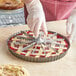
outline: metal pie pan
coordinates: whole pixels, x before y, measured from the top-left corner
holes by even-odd
[[[9,52],[10,52],[15,56],[18,58],[19,58],[26,61],[35,62],[40,62],[38,63],[42,62],[40,63],[45,62],[50,62],[55,61],[62,58],[66,55],[69,48],[70,48],[70,44],[67,38],[64,36],[58,33],[56,33],[65,39],[68,45],[67,50],[66,52],[65,50],[65,52],[61,54],[56,56],[52,56],[44,58],[37,58],[29,56],[25,56],[15,53],[13,50],[12,51],[8,45]],[[10,37],[9,38],[7,42],[7,46],[8,44],[8,43],[11,37],[16,36],[16,34],[20,33],[22,32],[17,32],[19,33],[16,33]],[[55,33],[56,32],[50,31],[47,32]]]

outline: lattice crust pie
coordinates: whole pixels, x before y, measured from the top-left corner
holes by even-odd
[[[22,31],[20,32],[16,34],[15,34],[8,39],[8,47],[11,53],[17,57],[21,58],[25,60],[30,61],[41,62],[54,61],[63,57],[66,53],[70,45],[69,44],[68,40],[63,36],[55,32],[48,31],[48,33],[47,37],[44,37],[42,33],[41,38],[40,40],[40,38],[36,39],[35,40],[34,34],[30,31]]]
[[[27,70],[22,67],[23,66],[11,65],[0,65],[0,76],[30,76]]]
[[[18,9],[24,7],[24,3],[23,0],[0,0],[0,9],[4,9],[9,10]]]

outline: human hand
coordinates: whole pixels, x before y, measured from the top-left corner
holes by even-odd
[[[39,33],[40,30],[42,30],[46,36],[47,34],[47,29],[46,24],[45,17],[42,6],[39,0],[32,0],[30,3],[26,4],[26,7],[28,12],[27,23],[31,30],[32,31],[33,31],[35,36],[38,37]]]
[[[67,21],[67,26],[66,31],[68,35],[68,37],[71,43],[74,41],[75,41],[76,37],[76,9],[74,10],[73,10],[70,16]]]

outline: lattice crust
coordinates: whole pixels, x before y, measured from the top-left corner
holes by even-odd
[[[50,44],[46,42],[46,44],[45,45],[40,43],[36,43],[32,46],[27,49],[23,49],[34,42],[32,41],[34,38],[34,34],[30,31],[23,31],[25,32],[21,32],[17,34],[16,34],[9,39],[8,41],[8,45],[9,49],[13,51],[15,53],[22,56],[27,57],[41,58],[45,58],[54,57],[60,55],[64,53],[68,50],[69,46],[68,42],[67,42],[66,38],[65,38],[59,34],[52,32],[49,31],[47,36],[47,40],[52,40],[51,44]],[[27,36],[30,35],[32,37]],[[28,35],[24,34],[27,33]],[[25,40],[24,38],[25,36]]]
[[[0,76],[29,76],[29,75],[28,71],[21,66],[13,65],[0,65]]]
[[[17,9],[24,7],[24,3],[23,0],[0,0],[0,9],[4,9],[8,10]]]

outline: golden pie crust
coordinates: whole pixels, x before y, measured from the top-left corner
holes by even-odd
[[[22,67],[23,66],[11,65],[0,65],[0,76],[30,76],[27,70]]]
[[[11,10],[18,9],[24,7],[24,3],[23,0],[0,0],[0,9]]]

